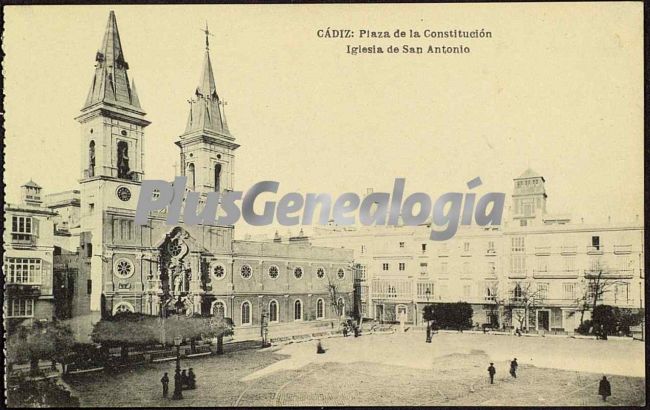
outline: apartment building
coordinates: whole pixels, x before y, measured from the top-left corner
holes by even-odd
[[[5,282],[4,309],[6,320],[5,324],[7,331],[11,332],[18,325],[28,325],[37,320],[52,320],[54,311],[52,270],[53,260],[53,219],[55,213],[42,206],[41,187],[31,180],[21,187],[21,202],[17,204],[4,204],[5,222],[3,234],[4,248],[3,270]]]

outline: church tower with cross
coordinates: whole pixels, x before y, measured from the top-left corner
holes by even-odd
[[[80,204],[81,248],[90,265],[88,288],[91,310],[99,312],[102,294],[113,291],[110,276],[105,273],[111,261],[106,223],[109,214],[121,214],[123,231],[134,231],[128,220],[135,213],[140,185],[144,175],[144,128],[150,124],[141,106],[134,83],[129,81],[129,66],[125,58],[114,11],[110,11],[102,42],[95,56],[95,68],[88,94],[80,114],[76,119],[81,124],[81,159]]]
[[[339,314],[329,301],[329,283],[339,284],[337,301],[352,306],[352,274],[345,274],[353,256],[350,250],[313,248],[307,243],[298,244],[240,241],[234,240],[234,226],[202,224],[187,225],[182,222],[173,226],[166,224],[167,214],[165,210],[150,213],[146,225],[135,225],[134,219],[144,173],[144,128],[149,125],[134,86],[130,81],[115,16],[111,10],[100,49],[96,55],[91,87],[80,115],[82,153],[80,191],[80,218],[78,263],[71,273],[85,287],[84,298],[72,299],[78,315],[88,315],[87,324],[121,312],[136,312],[151,315],[179,314],[229,317],[255,334],[254,328],[267,320],[270,324],[308,320],[338,319]],[[181,169],[176,172],[188,178],[187,189],[205,194],[233,190],[234,152],[239,146],[227,126],[224,109],[225,103],[218,95],[209,50],[210,33],[206,23],[204,61],[198,85],[189,101],[190,109],[185,129],[176,142],[180,149]],[[79,334],[89,335],[90,331],[79,330]]]
[[[226,121],[225,112],[226,102],[221,99],[217,93],[209,49],[209,39],[211,35],[206,22],[206,27],[203,31],[205,35],[205,52],[203,65],[198,85],[195,90],[193,97],[188,101],[190,108],[185,131],[175,143],[182,149],[180,153],[181,175],[187,176],[187,189],[201,193],[220,192],[233,189],[234,151],[239,147],[229,129]]]

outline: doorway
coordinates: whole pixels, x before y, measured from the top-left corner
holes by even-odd
[[[541,310],[537,312],[537,330],[542,330],[549,331],[550,329],[549,321],[550,312],[547,310]]]

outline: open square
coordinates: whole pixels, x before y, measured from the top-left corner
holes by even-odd
[[[181,368],[192,367],[197,376],[197,390],[184,391],[184,400],[176,401],[162,398],[159,380],[164,371],[173,374],[174,362],[155,364],[109,375],[103,372],[68,376],[66,382],[80,399],[82,407],[109,406],[236,406],[431,405],[595,406],[604,404],[618,406],[643,406],[645,402],[645,381],[643,359],[643,343],[629,340],[598,340],[548,337],[522,337],[460,333],[442,333],[434,335],[432,344],[425,343],[423,332],[407,332],[385,335],[322,339],[326,354],[316,355],[316,341],[230,353],[221,356],[181,361]],[[599,380],[605,373],[612,384],[612,395],[605,404],[597,394]],[[508,375],[509,362],[515,356],[520,364],[517,380]],[[497,370],[494,386],[489,384],[487,368],[493,361]]]

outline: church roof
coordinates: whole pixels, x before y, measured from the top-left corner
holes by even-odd
[[[217,93],[209,51],[208,43],[206,34],[206,47],[203,65],[198,85],[195,91],[195,98],[189,101],[191,106],[186,126],[185,133],[201,132],[210,131],[222,134],[230,135],[225,117],[220,108],[221,102]],[[206,33],[208,32],[206,27]]]
[[[108,20],[101,46],[96,55],[95,72],[87,98],[83,108],[89,107],[98,103],[106,103],[121,106],[143,112],[134,86],[129,83],[127,71],[129,67],[127,62],[125,61],[114,11],[110,11]]]
[[[527,170],[518,177],[514,179],[526,179],[531,178],[542,177],[543,179],[543,176],[538,173],[530,168],[527,169]]]

